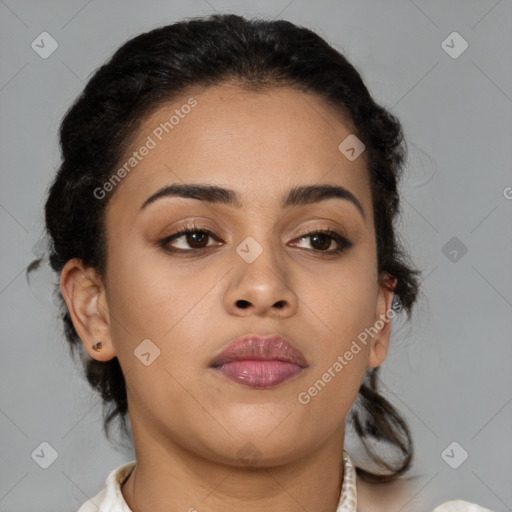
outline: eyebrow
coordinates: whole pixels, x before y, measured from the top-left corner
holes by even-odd
[[[223,204],[238,208],[242,208],[243,204],[235,191],[219,186],[208,184],[171,184],[160,189],[146,199],[141,206],[139,211],[143,210],[150,204],[164,197],[175,197],[190,198],[212,203]],[[294,187],[282,198],[280,207],[284,209],[290,207],[310,204],[336,198],[346,200],[354,204],[364,219],[366,215],[361,204],[355,196],[348,190],[338,185],[323,184],[321,185],[310,185]]]

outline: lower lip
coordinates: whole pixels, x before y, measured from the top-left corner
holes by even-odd
[[[240,360],[226,363],[215,369],[229,379],[240,384],[255,388],[259,388],[263,389],[275,386],[293,377],[301,372],[302,368],[292,363],[276,360]]]

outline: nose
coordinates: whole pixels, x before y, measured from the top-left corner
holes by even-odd
[[[284,318],[291,316],[296,313],[299,301],[296,293],[293,288],[294,279],[292,266],[286,261],[284,256],[277,255],[267,246],[257,258],[251,262],[246,261],[235,252],[234,257],[234,264],[233,271],[229,273],[229,284],[224,297],[225,307],[230,314],[237,316],[277,317]]]

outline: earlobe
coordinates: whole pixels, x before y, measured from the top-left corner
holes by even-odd
[[[368,362],[368,366],[372,368],[380,366],[384,362],[389,346],[391,335],[392,304],[394,296],[394,289],[398,280],[386,274],[379,279],[379,285],[376,311],[373,328],[376,332],[372,339]]]
[[[89,355],[96,360],[107,361],[115,357],[115,353],[111,338],[108,309],[104,296],[105,292],[101,280],[94,269],[85,267],[80,259],[75,258],[68,261],[64,266],[60,275],[60,288],[75,329]]]

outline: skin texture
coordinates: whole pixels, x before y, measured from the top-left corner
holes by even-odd
[[[379,279],[369,179],[363,155],[351,162],[337,148],[352,131],[332,109],[316,96],[285,87],[253,92],[229,83],[192,91],[152,113],[139,128],[127,158],[191,96],[198,104],[167,134],[157,144],[117,186],[107,210],[107,272],[104,280],[77,260],[68,261],[61,274],[61,288],[77,332],[90,356],[103,362],[118,356],[127,384],[129,411],[138,466],[121,490],[133,511],[233,510],[336,511],[343,474],[341,464],[346,417],[356,397],[367,368],[381,365],[386,355],[390,333],[389,321],[307,405],[296,399],[329,369],[364,329],[370,327],[391,308],[393,280]],[[209,367],[212,357],[238,337],[251,333],[283,336],[304,354],[309,366],[298,375],[271,389],[254,389],[229,381]],[[240,208],[188,198],[169,197],[157,200],[139,212],[141,204],[158,189],[174,183],[209,183],[236,190],[244,206]],[[282,209],[280,199],[294,186],[330,184],[346,187],[363,205],[364,218],[352,202],[340,198]],[[192,254],[173,254],[160,247],[157,242],[190,222],[215,234],[201,245],[188,245],[184,236],[173,242],[174,248],[188,249],[208,245]],[[321,253],[337,248],[337,242],[316,242],[303,234],[332,228],[354,244],[338,255],[325,256]],[[134,354],[134,350],[147,338],[160,349],[160,355],[147,367]],[[235,250],[250,235],[263,250],[256,260],[248,264]],[[256,464],[246,464],[239,455],[244,448],[258,454]],[[99,354],[91,348],[98,339],[104,346]]]

